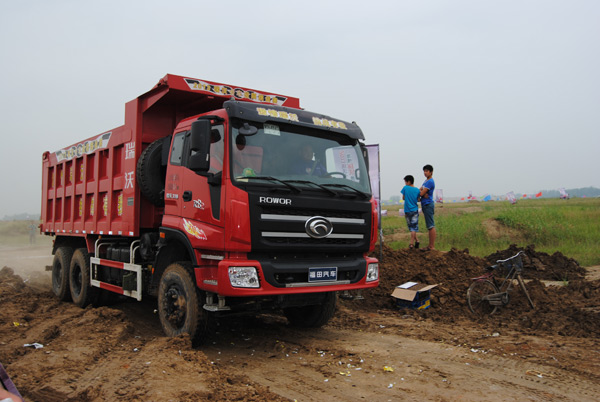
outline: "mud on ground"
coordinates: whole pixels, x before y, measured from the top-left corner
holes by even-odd
[[[321,330],[300,330],[289,326],[282,317],[274,315],[222,320],[211,337],[195,350],[187,337],[165,338],[160,329],[153,301],[123,302],[110,306],[83,309],[55,300],[50,291],[49,273],[32,263],[31,256],[48,250],[12,250],[11,266],[16,269],[26,257],[30,268],[16,275],[11,267],[0,269],[0,360],[27,401],[162,401],[395,400],[595,400],[600,390],[600,279],[586,279],[586,269],[558,252],[552,255],[536,252],[533,246],[524,248],[525,279],[536,308],[532,311],[518,288],[512,294],[510,304],[491,317],[475,318],[467,308],[465,294],[471,278],[483,274],[485,266],[514,254],[521,249],[513,246],[485,258],[472,257],[467,250],[436,251],[394,250],[384,247],[380,267],[381,287],[363,292],[364,300],[339,300],[336,317]],[[408,281],[439,285],[432,292],[430,309],[418,311],[397,309],[390,295],[395,286]],[[44,348],[22,346],[36,342]],[[1,257],[9,251],[0,249]]]

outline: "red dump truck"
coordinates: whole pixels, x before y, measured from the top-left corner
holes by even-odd
[[[374,249],[377,236],[377,210],[370,188],[363,134],[358,125],[300,109],[299,98],[168,74],[149,91],[126,104],[124,125],[61,149],[43,154],[42,201],[42,233],[53,236],[52,290],[59,299],[84,307],[98,304],[115,294],[142,300],[142,295],[156,297],[161,326],[168,337],[186,333],[201,340],[210,318],[230,314],[282,311],[292,325],[318,328],[334,315],[337,292],[378,286],[378,261],[366,255]]]

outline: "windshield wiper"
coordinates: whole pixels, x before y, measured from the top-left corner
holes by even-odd
[[[336,196],[340,194],[324,186],[314,182],[302,180],[286,180],[285,183],[293,183],[304,184],[308,184],[316,186],[334,196]]]
[[[269,176],[246,176],[248,177],[243,177],[243,179],[253,179],[264,180],[278,183],[282,184],[287,187],[293,191],[299,194],[302,190],[286,182],[276,178]]]
[[[349,189],[360,195],[362,198],[366,199],[370,198],[370,195],[354,188],[350,186],[343,184],[323,184],[323,186],[330,187],[342,188]]]

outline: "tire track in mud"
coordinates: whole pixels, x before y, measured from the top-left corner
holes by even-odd
[[[558,368],[520,360],[516,357],[504,357],[471,348],[417,340],[387,333],[366,332],[326,327],[319,331],[296,330],[283,323],[275,324],[267,322],[258,325],[260,329],[245,329],[240,332],[222,333],[217,341],[203,349],[210,358],[228,369],[242,372],[255,382],[268,386],[278,394],[291,399],[304,400],[334,399],[339,400],[421,400],[425,399],[500,400],[520,400],[524,398],[593,401],[600,390],[600,386],[591,380]]]
[[[446,349],[451,353],[438,355],[439,362],[445,365],[463,364],[478,371],[489,373],[486,385],[493,389],[513,389],[522,395],[535,394],[545,399],[562,400],[596,401],[600,388],[595,381],[556,367],[535,363],[517,358],[507,358],[489,353],[482,349],[463,347],[453,347]],[[469,375],[469,370],[465,370],[465,374]],[[452,376],[457,376],[456,370]]]

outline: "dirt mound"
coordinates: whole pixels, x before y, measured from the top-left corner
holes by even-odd
[[[480,275],[487,263],[484,259],[469,255],[467,250],[462,251],[454,249],[446,253],[434,250],[430,251],[412,250],[408,249],[394,250],[384,245],[382,255],[380,259],[380,287],[364,292],[366,299],[363,304],[368,308],[394,308],[394,300],[390,296],[396,286],[409,281],[439,285],[434,293],[438,303],[442,305],[451,304],[457,304],[464,300],[464,295],[469,284],[468,278]]]
[[[525,251],[522,257],[524,268],[527,269],[526,278],[534,278],[542,280],[565,281],[576,279],[584,279],[586,272],[585,268],[581,267],[576,260],[569,258],[558,252],[551,255],[541,252],[535,252],[535,245],[530,245],[525,248],[520,248],[513,244],[508,249],[497,252],[485,257],[489,264],[495,264],[497,260],[506,259],[516,254],[520,251]]]
[[[411,250],[394,250],[384,246],[380,266],[380,287],[363,292],[366,300],[350,302],[354,307],[373,311],[389,310],[390,314],[398,312],[391,294],[396,286],[409,281],[439,285],[431,292],[431,308],[419,311],[402,310],[399,314],[411,314],[447,323],[453,323],[457,317],[469,317],[497,327],[507,327],[533,334],[548,332],[580,337],[600,336],[600,320],[598,298],[600,294],[600,281],[587,282],[583,279],[585,271],[575,260],[564,257],[561,253],[549,254],[535,252],[534,246],[526,247],[524,259],[524,279],[536,278],[527,282],[527,288],[536,306],[534,310],[530,310],[524,295],[518,287],[511,292],[509,304],[490,317],[475,318],[467,307],[466,292],[472,278],[481,275],[486,267],[497,260],[509,257],[522,250],[514,246],[484,258],[471,256],[468,250],[452,250],[448,252]],[[539,280],[543,278],[554,279],[558,278],[575,278],[568,281],[568,286],[546,286]]]

